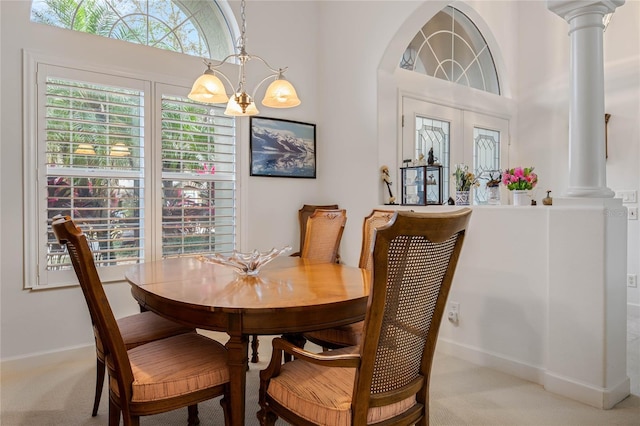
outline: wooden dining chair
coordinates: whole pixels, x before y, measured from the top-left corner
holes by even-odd
[[[301,257],[315,261],[327,263],[332,263],[336,262],[339,247],[347,218],[345,209],[316,209],[312,215],[308,218],[306,227],[304,244],[301,253]]]
[[[338,250],[346,221],[346,210],[337,209],[337,205],[324,206],[304,205],[299,211],[299,217],[301,233],[300,252],[292,254],[292,256],[299,256],[323,262],[338,262],[339,257]],[[259,340],[257,335],[253,335],[251,342],[251,356],[250,360],[253,364],[259,362]]]
[[[360,344],[363,332],[364,320],[360,322],[332,328],[304,333],[303,337],[307,340],[316,344],[326,349],[335,349],[343,347],[352,346]],[[359,263],[359,267],[367,270],[371,273],[373,264],[373,250],[376,229],[386,225],[392,220],[395,210],[386,210],[374,209],[369,215],[364,218],[362,231],[362,243]]]
[[[278,417],[294,425],[363,425],[367,424],[402,425],[429,425],[429,389],[430,373],[440,324],[472,210],[466,208],[455,212],[439,213],[397,212],[389,225],[377,230],[374,245],[372,282],[361,345],[316,354],[297,347],[283,339],[274,339],[272,357],[266,369],[260,372],[259,404],[261,408],[257,415],[261,425],[273,425]],[[295,356],[295,360],[282,364],[283,351]]]
[[[304,204],[298,211],[298,220],[299,224],[300,234],[299,250],[296,252],[291,254],[291,256],[300,256],[303,250],[306,232],[306,228],[308,219],[317,209],[339,209],[338,204],[326,205],[312,205]]]
[[[117,319],[117,323],[127,350],[157,340],[185,333],[196,332],[195,328],[185,326],[170,320],[164,318],[150,311],[146,311],[125,317]],[[105,361],[106,355],[106,351],[95,325],[95,321],[92,315],[92,324],[94,324],[94,336],[96,352],[96,380],[94,396],[94,402],[92,410],[92,416],[96,416],[98,412],[103,389],[106,369]]]
[[[229,393],[229,377],[226,348],[220,343],[194,332],[184,333],[143,344],[128,350],[101,283],[86,237],[69,217],[56,217],[51,225],[58,241],[66,247],[82,290],[96,331],[104,351],[109,378],[109,425],[115,426],[120,423],[121,413],[125,425],[138,425],[140,416],[156,414],[188,406],[188,425],[199,424],[197,403],[223,395],[222,403],[227,422],[228,414],[226,404]]]

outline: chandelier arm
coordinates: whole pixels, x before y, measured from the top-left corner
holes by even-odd
[[[281,68],[277,69],[270,66],[265,59],[257,55],[248,55],[250,59],[254,59],[252,58],[258,59],[269,69],[273,72],[275,73],[279,73],[284,74],[288,69],[288,67]]]
[[[280,73],[276,71],[272,74],[271,74],[264,78],[258,83],[254,89],[251,97],[253,98],[251,99],[255,99],[255,96],[259,88],[268,80],[274,77],[275,76],[276,77],[280,75]]]

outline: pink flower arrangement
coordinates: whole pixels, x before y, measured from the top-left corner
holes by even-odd
[[[505,170],[502,174],[502,183],[510,190],[531,190],[536,186],[538,179],[537,173],[533,173],[534,167],[517,167],[515,168]]]

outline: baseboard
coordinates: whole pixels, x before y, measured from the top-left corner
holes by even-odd
[[[615,386],[607,389],[594,387],[583,383],[579,383],[552,373],[539,366],[534,366],[511,359],[498,354],[486,352],[474,347],[464,345],[442,338],[438,340],[437,349],[441,353],[459,358],[477,365],[489,368],[526,380],[542,385],[548,391],[600,409],[611,409],[630,394],[630,380],[628,376]]]
[[[550,372],[546,372],[544,386],[547,391],[561,395],[591,406],[601,409],[611,409],[618,403],[630,395],[630,381],[629,377],[625,377],[622,381],[612,388],[602,388],[576,382],[568,378],[557,375]]]
[[[529,381],[542,385],[544,384],[545,371],[542,367],[531,365],[494,353],[487,352],[474,347],[457,343],[447,339],[439,338],[437,345],[437,350],[442,353],[456,357],[480,366],[489,368]]]
[[[42,368],[50,368],[54,366],[70,362],[75,362],[87,359],[95,363],[95,345],[93,344],[67,348],[62,350],[47,352],[21,357],[5,359],[0,362],[0,370],[3,376],[10,374],[20,374]]]

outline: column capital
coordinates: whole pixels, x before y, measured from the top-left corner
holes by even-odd
[[[562,18],[568,21],[574,17],[583,13],[602,13],[602,15],[614,12],[616,8],[621,7],[625,2],[625,0],[547,0],[547,7],[548,9]]]

